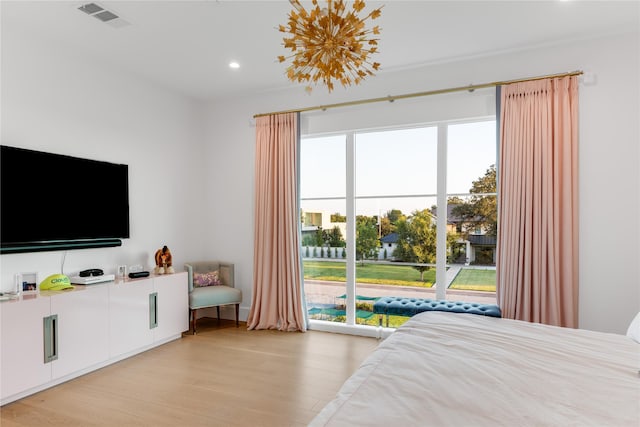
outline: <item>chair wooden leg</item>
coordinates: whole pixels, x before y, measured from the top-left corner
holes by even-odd
[[[218,306],[216,307],[217,311],[217,318],[219,324],[220,322],[220,306]]]
[[[192,326],[193,335],[197,334],[196,333],[196,318],[197,310],[195,309],[190,309],[191,320]]]
[[[239,325],[239,304],[236,304],[235,307],[236,325],[237,328]]]

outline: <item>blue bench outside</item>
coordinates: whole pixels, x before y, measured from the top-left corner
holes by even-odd
[[[469,302],[461,302],[442,300],[395,297],[382,297],[375,302],[373,306],[373,313],[386,316],[386,325],[388,328],[389,319],[389,315],[394,315],[410,317],[419,313],[427,311],[439,311],[459,313],[467,313],[476,314],[494,317],[501,317],[501,310],[496,304],[484,304]]]

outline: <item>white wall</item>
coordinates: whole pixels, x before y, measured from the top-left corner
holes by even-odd
[[[27,40],[4,37],[2,41],[2,87],[1,138],[2,144],[120,163],[129,164],[131,238],[123,240],[123,246],[114,248],[73,250],[67,251],[64,272],[72,276],[80,270],[95,267],[104,269],[106,273],[113,273],[117,264],[141,264],[149,269],[154,266],[153,256],[156,250],[166,244],[172,252],[174,264],[180,271],[185,260],[199,257],[206,243],[199,233],[205,219],[201,201],[206,197],[202,153],[203,147],[202,106],[156,87],[148,82],[101,65],[98,61],[78,58],[72,53],[41,41],[34,43]],[[11,289],[14,274],[21,272],[38,272],[41,280],[49,274],[59,273],[64,251],[1,255],[1,289]],[[60,193],[61,200],[76,209],[85,202],[87,214],[109,200],[100,201],[100,195],[68,194],[62,189],[50,189]]]
[[[393,72],[382,72],[359,86],[336,90],[330,95],[320,86],[309,96],[299,86],[285,91],[258,93],[250,97],[213,102],[205,107],[100,63],[98,59],[78,58],[72,53],[42,42],[2,39],[1,142],[5,144],[129,164],[132,234],[122,247],[67,251],[65,273],[70,274],[89,267],[100,267],[111,273],[116,265],[140,263],[152,268],[154,251],[166,243],[172,251],[176,267],[193,258],[218,258],[236,263],[236,279],[245,296],[240,311],[245,319],[251,304],[253,241],[254,114],[339,102],[446,88],[581,69],[595,73],[596,84],[580,86],[580,327],[621,333],[640,309],[639,261],[640,215],[639,139],[640,95],[638,33],[520,52]],[[10,289],[15,273],[37,271],[42,277],[59,271],[63,252],[1,255],[1,289]],[[60,194],[65,200],[77,202],[81,195]]]
[[[208,176],[207,186],[212,189],[211,214],[213,220],[208,239],[226,243],[205,248],[207,256],[224,258],[236,262],[236,277],[245,294],[242,312],[245,317],[249,308],[252,276],[253,230],[254,147],[255,133],[253,114],[347,101],[372,98],[550,74],[582,69],[595,74],[596,83],[580,86],[580,145],[579,150],[580,232],[580,301],[580,326],[587,329],[623,333],[633,317],[640,309],[640,279],[638,274],[640,230],[640,177],[638,172],[640,160],[638,118],[640,114],[639,96],[640,92],[639,37],[636,33],[573,43],[452,63],[435,64],[431,66],[395,72],[382,72],[359,86],[345,90],[338,88],[330,95],[320,86],[309,96],[300,86],[287,91],[259,93],[254,96],[211,103],[207,110],[207,157],[218,165]]]

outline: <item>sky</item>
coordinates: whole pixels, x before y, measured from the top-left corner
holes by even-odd
[[[410,214],[413,210],[429,208],[436,204],[437,182],[437,128],[433,126],[415,128],[357,133],[355,137],[356,162],[356,197],[367,196],[387,196],[386,198],[356,199],[356,214],[371,215],[383,214],[392,209],[400,209],[405,214]],[[311,198],[344,197],[346,193],[346,144],[344,135],[302,139],[300,168],[302,209],[306,211],[321,211],[346,214],[345,200],[327,200],[317,201],[305,200]],[[468,193],[473,181],[483,176],[489,167],[496,164],[495,120],[449,125],[447,147],[447,194]],[[433,195],[433,197],[400,197],[409,195]]]

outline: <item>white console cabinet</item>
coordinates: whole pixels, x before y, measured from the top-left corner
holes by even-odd
[[[153,331],[150,327],[150,295],[154,292],[153,279],[149,278],[127,282],[123,282],[114,286],[110,290],[110,312],[109,319],[110,327],[109,339],[110,357],[114,358],[131,353],[142,347],[150,346],[153,342]]]
[[[34,295],[24,295],[17,299],[0,303],[0,331],[1,335],[0,358],[0,405],[5,404],[100,368],[180,337],[183,331],[188,330],[188,309],[187,272],[180,272],[175,274],[85,286],[76,286],[74,290],[41,293]]]
[[[51,365],[44,362],[43,320],[50,315],[50,299],[30,294],[20,301],[7,301],[0,303],[0,328],[1,332],[0,363],[0,390],[2,401],[7,397],[43,384],[51,380]]]
[[[156,323],[153,329],[154,338],[154,342],[159,343],[165,342],[172,339],[176,334],[180,334],[189,329],[188,320],[188,297],[187,272],[157,276],[154,279],[154,289],[157,294],[156,301]]]
[[[109,357],[109,351],[107,338],[109,330],[109,286],[102,285],[97,287],[86,286],[84,290],[65,294],[56,293],[50,297],[51,314],[57,315],[57,344],[55,350],[56,359],[51,361],[52,379],[63,378],[78,371],[82,367],[89,367],[106,361]]]

